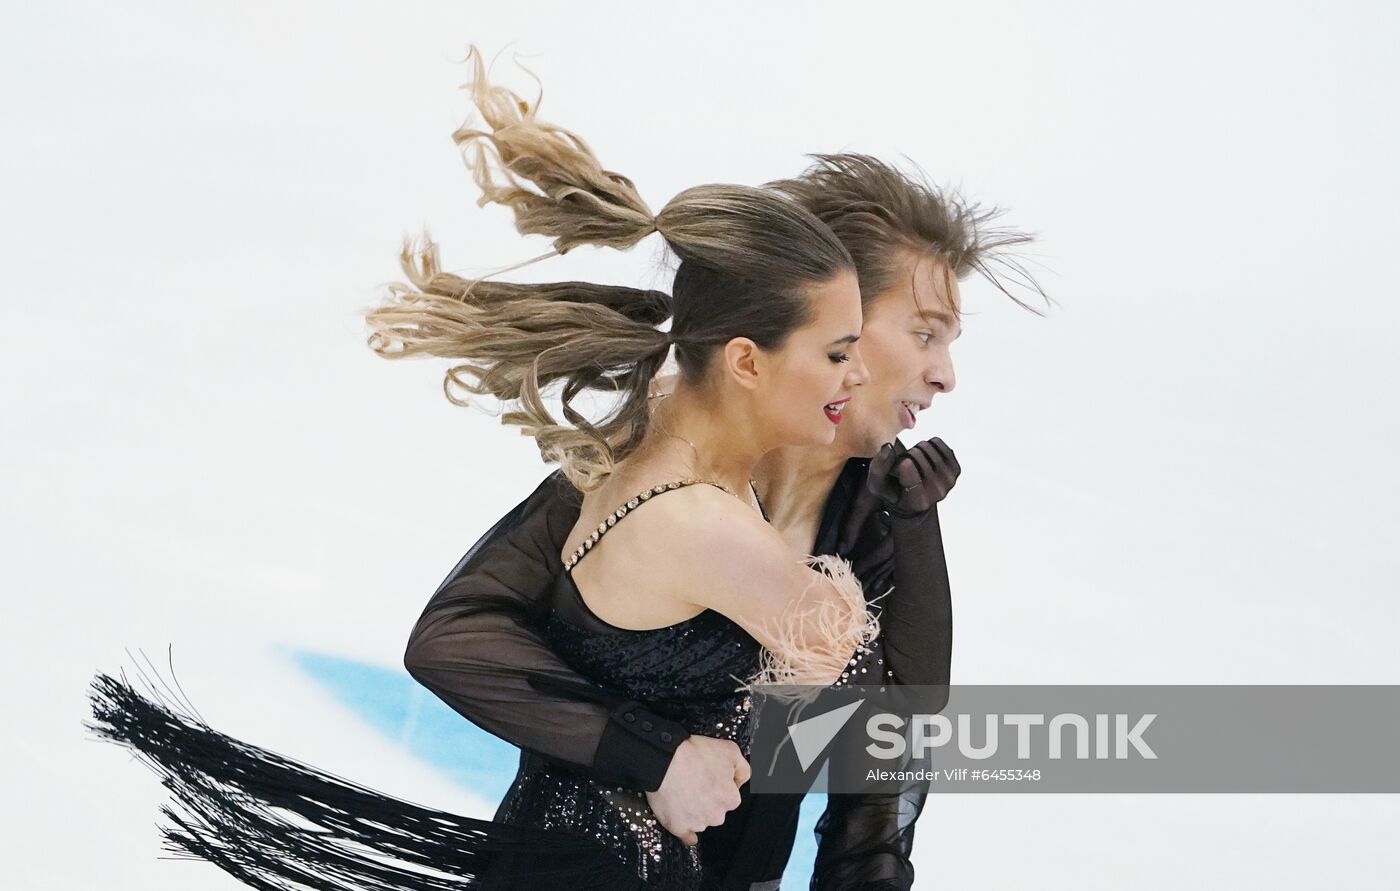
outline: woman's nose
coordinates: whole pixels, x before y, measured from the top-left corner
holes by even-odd
[[[845,383],[847,387],[853,387],[863,385],[869,381],[870,377],[868,369],[864,363],[856,344],[852,344],[849,354],[850,359]]]

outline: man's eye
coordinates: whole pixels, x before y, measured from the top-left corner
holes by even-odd
[[[924,331],[916,332],[916,335],[925,346],[929,343],[934,335],[930,332]]]
[[[829,359],[834,363],[841,363],[849,361],[849,355],[845,353],[838,354],[830,354]]]

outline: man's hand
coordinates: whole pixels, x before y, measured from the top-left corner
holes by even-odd
[[[863,584],[881,587],[889,581],[888,572],[894,558],[894,541],[888,516],[876,516],[884,512],[905,519],[920,518],[947,495],[956,482],[961,469],[951,449],[941,439],[934,437],[906,451],[897,443],[884,445],[868,466],[865,484],[855,492],[837,542],[837,554],[852,561],[852,568]]]
[[[944,498],[955,484],[961,470],[953,451],[937,436],[916,445],[903,454],[898,453],[891,444],[886,444],[869,464],[866,486],[894,516],[907,519],[921,516]]]
[[[739,748],[733,741],[692,735],[676,749],[662,783],[656,791],[646,793],[649,804],[661,825],[687,845],[698,844],[698,834],[708,827],[723,824],[727,814],[740,804],[739,788],[749,781],[750,767]]]
[[[850,559],[852,551],[859,551],[863,562],[878,564],[891,556],[892,544],[887,528],[873,529],[870,524],[871,516],[882,509],[906,518],[924,513],[944,498],[955,484],[961,469],[951,449],[937,436],[903,452],[892,444],[886,444],[872,460],[867,471],[866,485],[859,488],[854,495],[837,542],[837,554]],[[855,565],[855,571],[861,575],[861,565]]]

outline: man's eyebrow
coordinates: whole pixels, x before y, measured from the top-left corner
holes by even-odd
[[[951,327],[957,320],[950,313],[940,310],[931,310],[919,309],[917,315],[926,321],[934,321]],[[952,340],[960,338],[963,332],[962,325],[958,321],[957,328],[957,333]]]
[[[947,325],[951,325],[955,321],[953,316],[949,313],[941,310],[934,310],[920,309],[917,313],[919,316],[927,320],[932,320]]]
[[[850,343],[853,343],[859,340],[860,336],[859,334],[851,334],[837,340],[831,342],[829,345],[838,345]]]

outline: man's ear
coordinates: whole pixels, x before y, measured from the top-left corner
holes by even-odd
[[[763,357],[761,348],[751,339],[737,336],[726,343],[721,354],[723,374],[744,388],[752,390],[758,386],[760,375],[762,371]]]

